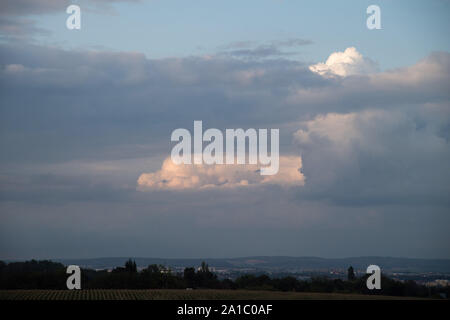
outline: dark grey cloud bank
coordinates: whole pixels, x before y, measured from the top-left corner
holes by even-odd
[[[450,137],[449,82],[450,55],[444,52],[432,54],[415,65],[381,73],[326,78],[310,71],[307,64],[298,61],[276,58],[236,59],[235,55],[213,54],[209,56],[152,60],[139,53],[125,53],[73,51],[17,43],[0,45],[0,220],[0,257],[19,257],[157,256],[176,257],[275,254],[339,256],[352,255],[387,255],[448,258],[449,244]],[[193,120],[201,119],[208,128],[281,128],[281,153],[302,156],[306,186],[286,189],[276,186],[246,189],[172,192],[168,191],[136,192],[136,181],[141,173],[157,170],[171,151],[170,136],[173,129],[181,127],[192,129]],[[236,44],[228,50],[245,50],[249,45],[243,43],[239,49]]]

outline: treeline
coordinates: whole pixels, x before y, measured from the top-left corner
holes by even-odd
[[[248,274],[240,276],[236,280],[226,279],[218,279],[217,275],[210,271],[207,264],[203,262],[200,268],[185,268],[183,273],[175,273],[161,265],[151,265],[139,272],[134,261],[128,260],[123,267],[116,268],[109,272],[105,270],[97,271],[90,269],[83,269],[81,273],[81,281],[82,289],[183,289],[188,288],[199,289],[203,288],[218,289],[240,289],[308,292],[377,294],[382,295],[419,297],[440,297],[444,294],[450,297],[450,287],[441,288],[429,287],[418,284],[412,280],[401,282],[382,276],[381,284],[382,290],[368,290],[366,286],[367,275],[359,278],[352,275],[349,280],[333,279],[322,277],[316,277],[309,280],[299,280],[291,276],[280,278],[271,278],[266,275],[254,275]],[[66,289],[66,281],[68,276],[64,264],[47,261],[39,261],[33,260],[25,262],[16,262],[7,264],[0,261],[0,289]]]

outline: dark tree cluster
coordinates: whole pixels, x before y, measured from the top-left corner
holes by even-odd
[[[366,285],[367,275],[357,278],[352,267],[348,269],[348,280],[330,279],[326,277],[315,277],[310,280],[299,280],[291,276],[279,278],[271,278],[265,274],[259,275],[245,274],[234,280],[228,279],[219,280],[216,274],[210,271],[208,266],[204,261],[198,270],[192,267],[184,269],[183,273],[175,273],[161,265],[151,265],[139,271],[134,260],[129,259],[123,267],[119,267],[110,271],[102,270],[82,269],[82,289],[182,289],[186,288],[199,289],[236,289],[259,290],[336,293],[354,293],[399,296],[426,297],[439,297],[443,294],[450,298],[450,288],[432,288],[420,285],[411,280],[400,282],[381,275],[382,290],[369,290]],[[66,267],[62,264],[45,260],[41,261],[32,260],[24,262],[6,263],[0,261],[0,289],[66,289]]]
[[[5,289],[36,289],[40,288],[53,289],[57,289],[66,288],[66,278],[67,280],[66,268],[63,264],[45,260],[41,261],[31,260],[32,261],[20,262],[15,262],[7,264],[1,261],[0,262],[0,288]]]

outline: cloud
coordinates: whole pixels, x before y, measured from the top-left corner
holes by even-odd
[[[295,47],[309,45],[313,44],[314,42],[308,39],[294,38],[290,38],[286,40],[274,40],[270,42],[273,45],[280,47]]]
[[[286,252],[297,252],[299,243],[314,243],[301,254],[333,254],[345,247],[349,255],[370,248],[381,254],[405,252],[409,255],[445,255],[448,251],[450,135],[449,53],[434,53],[413,65],[383,72],[344,77],[323,77],[313,72],[301,61],[284,59],[238,59],[229,56],[191,57],[175,59],[150,59],[137,52],[71,51],[48,47],[1,43],[0,48],[0,176],[1,251],[12,256],[18,252],[36,254],[36,245],[45,249],[42,254],[66,254],[68,247],[94,243],[102,249],[85,253],[92,256],[116,243],[118,248],[134,250],[136,243],[166,243],[160,254],[174,248],[175,255],[195,247],[199,255],[205,255],[200,238],[212,239],[210,253],[215,254],[217,247],[230,248],[230,243],[247,249],[241,254],[252,254],[257,242],[263,254],[269,248],[277,254],[281,242],[290,244]],[[218,167],[160,168],[170,151],[170,133],[177,128],[188,128],[200,118],[208,128],[280,128],[280,153],[295,156],[288,166],[282,156],[279,175],[263,177],[255,172],[258,168],[230,167],[239,173]],[[325,249],[320,245],[325,237],[332,246]],[[149,255],[147,248],[135,254]],[[398,245],[399,233],[404,241]]]
[[[222,55],[227,55],[235,57],[250,58],[266,58],[271,57],[288,55],[292,55],[292,53],[286,52],[281,51],[280,49],[273,45],[260,45],[254,48],[242,49],[235,49],[230,51],[226,51],[219,53]]]
[[[278,40],[272,40],[263,42],[246,40],[242,41],[235,41],[221,46],[218,48],[222,50],[231,49],[247,49],[256,47],[261,46],[275,46],[279,48],[286,47],[296,47],[308,45],[313,44],[313,41],[307,39],[297,38],[288,38],[290,39]]]
[[[304,113],[318,114],[331,112],[344,113],[376,108],[386,110],[412,108],[421,104],[433,103],[448,104],[450,97],[450,93],[447,89],[450,85],[450,54],[446,52],[435,52],[413,65],[371,74],[363,74],[345,77],[336,76],[328,77],[321,77],[324,81],[316,84],[308,85],[304,83],[292,83],[289,96],[285,99],[287,103],[294,105]]]
[[[349,47],[343,52],[335,52],[330,55],[325,63],[321,62],[310,66],[309,69],[313,72],[317,73],[325,77],[330,77],[339,76],[344,77],[352,75],[375,73],[377,69],[377,65],[371,60],[362,56],[354,47]]]
[[[71,3],[68,1],[40,0],[28,1],[30,0],[3,0],[0,5],[0,9],[1,15],[18,16],[30,15],[43,14],[57,12],[58,10],[65,11],[65,8]]]
[[[4,39],[15,39],[28,40],[31,36],[36,35],[49,35],[50,31],[44,29],[36,26],[35,20],[27,18],[21,18],[23,17],[13,19],[0,16],[0,37]]]
[[[21,16],[45,14],[49,14],[59,12],[63,13],[68,6],[72,4],[77,4],[83,7],[84,6],[90,7],[95,6],[109,9],[111,4],[122,2],[138,2],[141,0],[88,0],[90,1],[83,0],[75,2],[69,0],[2,0],[0,3],[0,15],[5,16]]]
[[[323,115],[318,115],[313,119],[302,123],[301,126],[305,129],[300,129],[293,134],[295,142],[305,148],[308,147],[313,149],[325,145],[329,148],[332,148],[332,152],[335,160],[338,157],[347,157],[351,147],[357,140],[361,138],[356,126],[357,116],[361,117],[362,116],[355,113],[343,114],[330,113]]]
[[[0,46],[0,96],[1,110],[0,161],[4,169],[6,164],[22,165],[59,163],[75,160],[98,161],[158,157],[130,178],[133,189],[141,172],[157,173],[162,161],[170,154],[169,137],[173,129],[190,127],[194,120],[202,119],[209,128],[280,128],[280,153],[286,155],[302,154],[302,171],[308,180],[297,199],[324,199],[341,203],[405,201],[407,192],[415,193],[417,201],[430,202],[449,186],[439,173],[447,170],[445,159],[450,138],[449,81],[450,54],[444,52],[432,54],[414,65],[378,73],[348,77],[325,78],[312,72],[302,62],[282,59],[256,61],[214,56],[170,59],[148,59],[142,54],[130,52],[72,51],[28,45],[4,45]],[[413,177],[421,177],[422,184],[398,185]],[[203,180],[192,189],[200,188],[207,184]],[[260,181],[247,178],[254,185],[261,185]],[[220,184],[219,178],[213,178],[211,184]],[[153,181],[161,181],[162,177],[152,176]],[[230,180],[229,184],[237,184],[241,180]],[[359,194],[353,200],[347,194]]]
[[[421,95],[430,89],[434,89],[432,94],[437,98],[445,97],[447,100],[450,95],[448,90],[444,90],[450,85],[450,54],[447,52],[433,52],[433,53],[411,66],[386,71],[382,73],[374,74],[369,77],[370,81],[369,85],[376,86],[375,90],[392,91],[406,89],[421,90]],[[392,88],[392,86],[396,86],[401,88]]]
[[[75,2],[68,0],[2,0],[0,3],[0,39],[11,41],[15,41],[19,40],[26,41],[32,41],[34,36],[38,35],[45,36],[50,35],[51,31],[40,27],[35,19],[37,15],[56,14],[66,14],[66,8],[70,5],[75,4],[80,6],[84,12],[93,12],[101,14],[117,14],[113,5],[120,2],[140,2],[140,0],[80,0]]]
[[[296,38],[291,38],[284,40],[275,40],[263,42],[249,41],[236,41],[219,47],[220,50],[218,54],[220,56],[225,56],[248,59],[255,59],[272,58],[287,56],[292,56],[298,53],[294,51],[286,51],[285,48],[297,48],[302,46],[309,45],[313,43],[311,40]]]
[[[438,133],[442,123],[438,111],[433,117],[429,112],[426,117],[418,111],[410,112],[379,110],[367,110],[345,114],[327,113],[301,123],[299,130],[294,133],[294,140],[301,149],[304,162],[303,170],[308,178],[308,184],[301,196],[321,197],[338,204],[355,205],[372,205],[394,203],[449,205],[445,195],[448,191],[450,178],[450,149],[448,141]]]
[[[300,157],[290,156],[280,156],[280,170],[276,175],[268,176],[261,176],[259,170],[259,165],[187,165],[183,164],[179,165],[175,165],[170,158],[165,159],[160,170],[153,173],[142,173],[138,179],[138,190],[142,191],[159,190],[195,190],[215,188],[225,188],[248,187],[263,185],[279,185],[284,187],[299,186],[304,185],[305,179],[301,172],[302,162]]]

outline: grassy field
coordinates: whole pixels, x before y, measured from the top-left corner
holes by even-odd
[[[249,300],[362,300],[385,299],[393,300],[402,299],[410,299],[412,298],[384,296],[367,295],[336,293],[315,293],[293,292],[260,291],[238,290],[178,290],[152,289],[150,290],[0,290],[0,300],[179,300],[236,300],[240,299]]]

